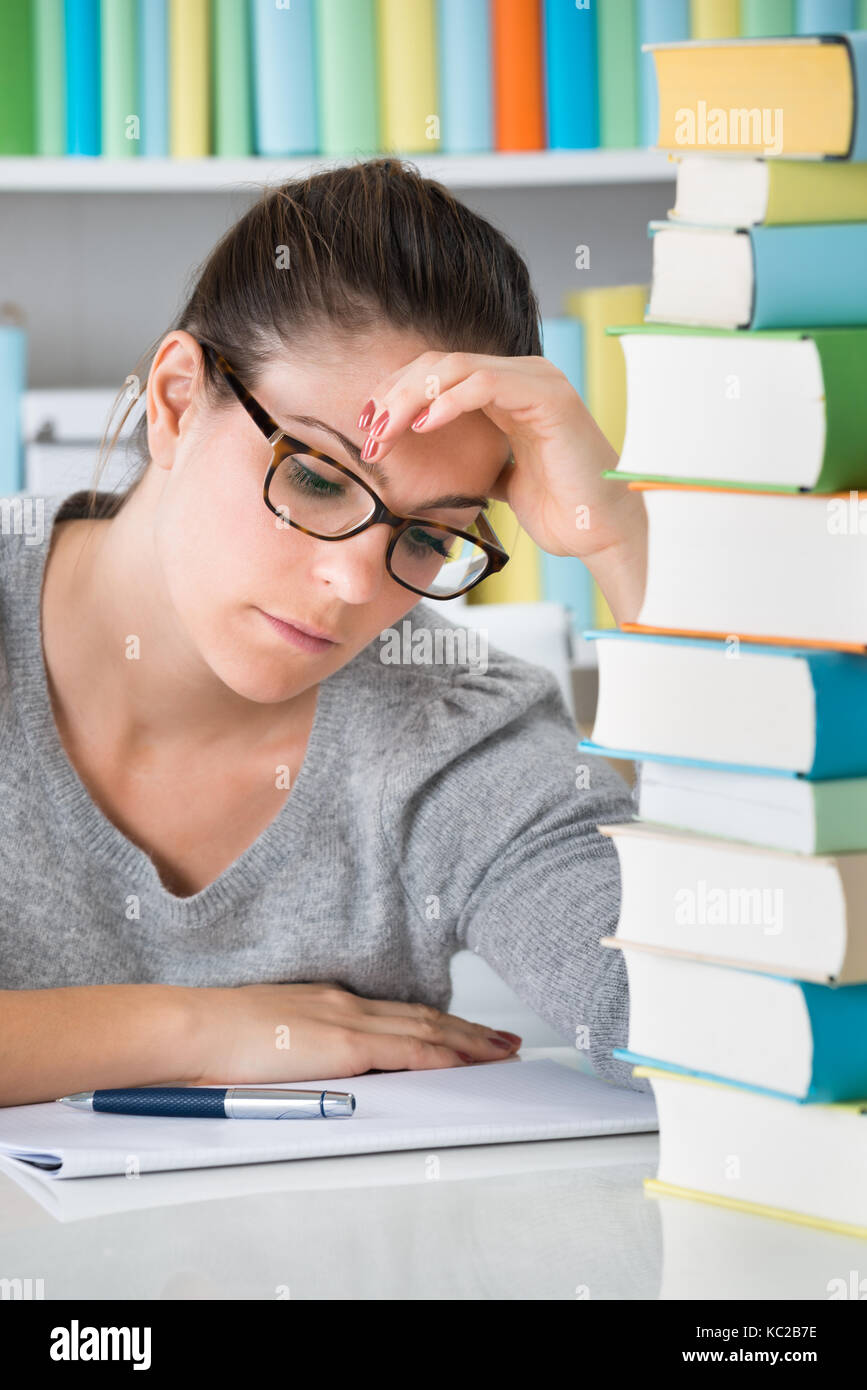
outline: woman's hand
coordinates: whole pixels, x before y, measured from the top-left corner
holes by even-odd
[[[543,356],[497,357],[460,352],[444,354],[430,350],[382,381],[357,421],[376,450],[365,455],[381,460],[408,427],[421,434],[441,427],[467,412],[481,410],[510,440],[512,458],[490,489],[492,497],[507,501],[527,534],[544,550],[555,555],[574,555],[584,560],[602,588],[618,621],[630,621],[636,616],[643,592],[646,557],[646,517],[642,496],[619,480],[601,478],[602,470],[615,467],[618,457],[565,375]]]
[[[504,1034],[424,1005],[366,999],[328,982],[298,984],[259,984],[236,987],[189,989],[196,1061],[192,1069],[194,1083],[207,1085],[275,1082],[357,1075],[374,1069],[383,1071],[443,1068],[512,1057],[522,1040],[514,1034]]]

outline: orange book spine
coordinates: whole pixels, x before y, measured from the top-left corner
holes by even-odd
[[[768,644],[789,647],[806,647],[864,654],[865,644],[830,641],[821,639],[782,637],[775,635],[742,634],[715,630],[700,630],[654,626],[630,622],[624,622],[619,625],[622,631],[629,632],[717,639],[734,637],[747,644]]]
[[[499,151],[539,150],[545,148],[547,139],[544,114],[541,0],[492,0],[491,9],[494,99],[494,147]]]

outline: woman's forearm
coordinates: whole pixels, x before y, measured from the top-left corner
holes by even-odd
[[[647,516],[641,491],[628,490],[624,484],[612,479],[608,486],[621,489],[606,517],[604,533],[613,537],[604,547],[583,557],[588,568],[601,589],[618,624],[636,621],[642,602],[646,579],[647,555]]]
[[[76,1091],[194,1081],[198,1069],[194,1053],[195,1017],[191,989],[155,984],[133,984],[0,991],[0,1107],[48,1101]]]

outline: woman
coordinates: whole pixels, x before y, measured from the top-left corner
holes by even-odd
[[[126,494],[86,493],[45,501],[44,542],[2,535],[3,902],[0,911],[0,1104],[30,1103],[97,1087],[331,1078],[376,1070],[457,1066],[511,1056],[521,1039],[448,1014],[450,956],[465,946],[479,953],[604,1076],[635,1085],[610,1048],[625,1041],[627,991],[621,957],[597,944],[615,925],[620,888],[615,854],[596,824],[631,815],[630,791],[602,761],[577,778],[576,734],[551,676],[497,651],[478,664],[386,662],[380,637],[409,615],[414,633],[453,631],[436,600],[468,589],[505,560],[483,512],[487,498],[504,498],[541,548],[584,558],[621,622],[636,616],[643,586],[645,519],[639,496],[599,477],[615,456],[567,379],[540,355],[539,314],[525,264],[503,235],[409,166],[375,159],[287,185],[264,196],[216,246],[174,328],[161,339],[149,365],[142,472]]]

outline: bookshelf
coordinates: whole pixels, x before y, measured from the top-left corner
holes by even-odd
[[[214,157],[198,159],[114,159],[99,157],[0,157],[0,193],[208,193],[284,181],[348,161],[312,156],[274,160],[258,157],[235,159]],[[522,189],[659,182],[672,182],[675,173],[667,155],[654,149],[547,151],[498,154],[401,156],[416,164],[424,175],[442,181],[455,191],[474,189]]]

